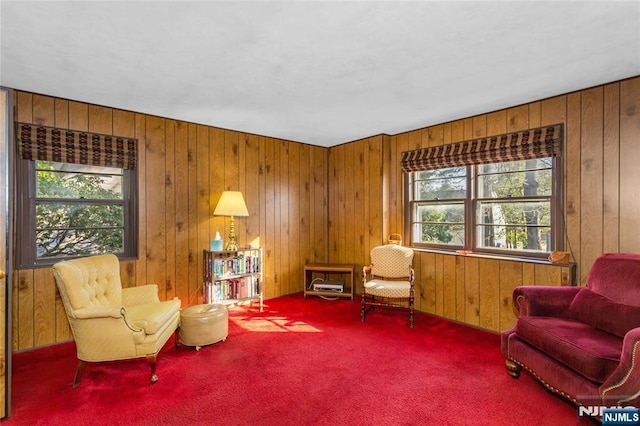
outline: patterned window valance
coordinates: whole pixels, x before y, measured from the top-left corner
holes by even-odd
[[[420,171],[441,168],[501,162],[521,160],[555,156],[560,156],[562,148],[563,124],[554,125],[517,132],[444,145],[403,152],[401,166],[404,172]]]
[[[91,133],[87,132],[49,127],[24,123],[17,123],[18,154],[20,158],[30,160],[39,160],[82,164],[129,169],[135,169],[136,161],[137,139]]]

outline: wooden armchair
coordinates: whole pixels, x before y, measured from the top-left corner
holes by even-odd
[[[382,246],[375,247],[370,251],[371,265],[363,267],[363,286],[361,302],[361,319],[364,323],[366,314],[375,307],[403,308],[409,310],[409,326],[413,328],[414,322],[414,272],[412,264],[414,254],[412,249],[394,244],[389,244]]]

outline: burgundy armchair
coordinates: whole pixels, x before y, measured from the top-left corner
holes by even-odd
[[[513,302],[519,314],[515,327],[501,334],[501,347],[509,374],[517,379],[522,368],[526,369],[548,389],[565,397],[577,405],[590,406],[640,406],[640,255],[615,253],[603,255],[597,259],[589,273],[585,287],[566,287],[526,286],[516,288],[513,293]]]

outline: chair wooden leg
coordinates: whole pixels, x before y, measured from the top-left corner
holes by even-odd
[[[410,308],[409,320],[409,324],[410,328],[413,328],[414,326],[414,309],[412,304]]]
[[[78,386],[81,380],[86,366],[86,362],[82,360],[78,360],[78,363],[77,368],[72,387],[75,388]]]
[[[158,377],[156,373],[156,367],[158,356],[158,354],[155,354],[151,355],[147,355],[146,359],[149,364],[150,364],[151,370],[151,383],[154,384],[158,381]]]
[[[365,322],[365,318],[366,314],[365,310],[366,304],[366,299],[365,301],[366,296],[363,291],[361,302],[361,322]]]
[[[509,359],[505,359],[505,366],[510,376],[517,379],[520,376],[521,366]]]
[[[413,287],[410,292],[409,307],[409,312],[410,317],[409,320],[409,324],[410,328],[414,328],[414,292]]]

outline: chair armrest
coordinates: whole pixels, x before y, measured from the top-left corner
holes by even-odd
[[[121,306],[109,306],[105,307],[101,306],[96,306],[94,307],[89,307],[83,308],[73,311],[74,318],[81,319],[108,318],[122,318]]]
[[[155,283],[141,286],[125,288],[122,289],[122,300],[124,306],[131,306],[149,303],[155,303],[159,302],[158,291],[158,287]]]
[[[372,265],[367,265],[369,266],[363,266],[362,272],[362,276],[363,282],[366,282],[367,280],[367,276],[370,272],[372,268]]]
[[[602,405],[609,406],[640,406],[640,327],[628,331],[624,338],[620,363],[611,375],[600,387],[599,392],[602,397]]]
[[[520,316],[537,316],[560,317],[566,317],[566,313],[576,294],[580,291],[582,287],[565,287],[543,286],[521,286],[515,288],[513,292],[513,303]]]

